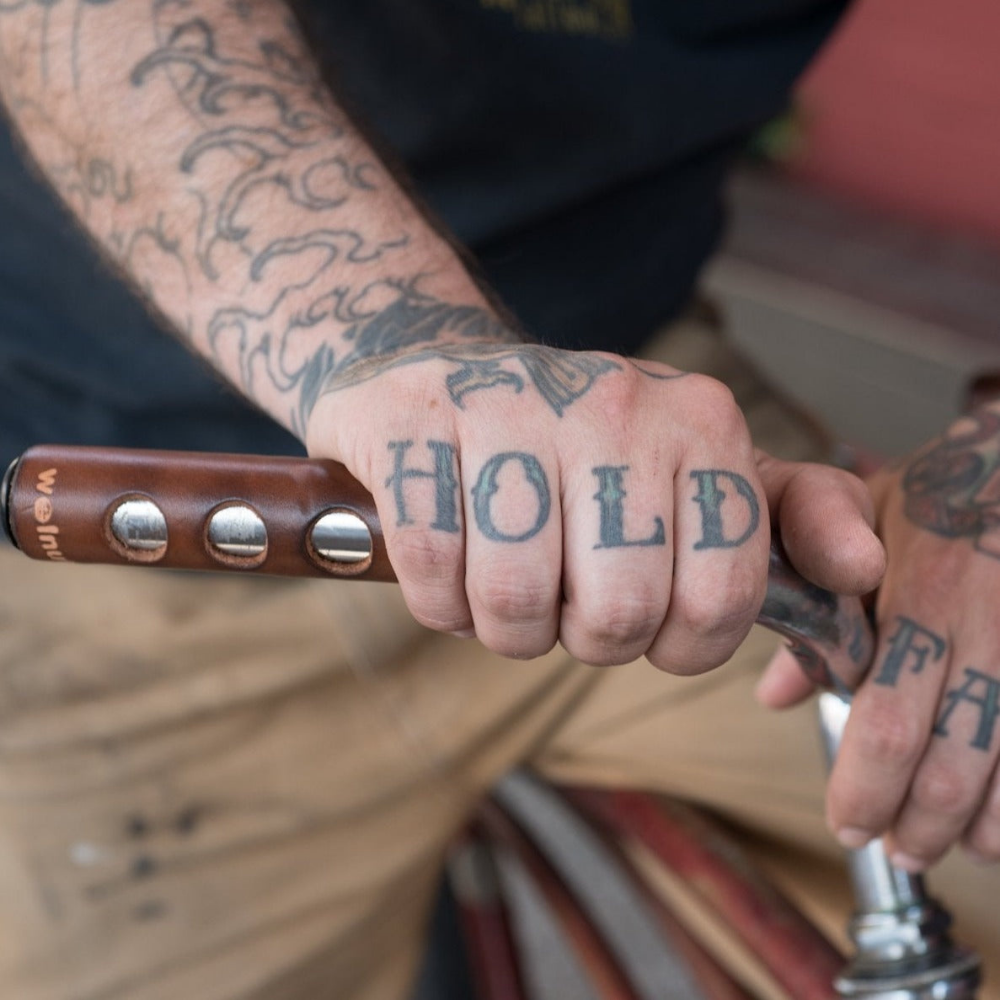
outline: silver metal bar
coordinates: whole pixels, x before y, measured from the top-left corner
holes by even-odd
[[[944,908],[926,892],[922,877],[893,868],[880,838],[860,849],[848,851],[848,862],[857,908],[847,928],[857,952],[834,984],[841,997],[869,1000],[974,1000],[980,980],[980,960],[976,954],[953,943],[948,932],[952,919]],[[850,712],[850,702],[840,695],[828,692],[819,696],[819,715],[822,736],[829,764],[835,759]]]

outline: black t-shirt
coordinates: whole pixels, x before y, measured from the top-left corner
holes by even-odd
[[[844,0],[429,0],[300,0],[298,6],[322,61],[328,63],[340,93],[379,144],[404,165],[427,203],[476,254],[486,276],[533,335],[550,344],[629,351],[682,305],[721,228],[720,187],[728,166],[752,129],[783,108],[789,87],[843,10]],[[287,434],[236,397],[168,335],[156,329],[124,287],[113,281],[51,197],[21,167],[8,135],[0,136],[0,463],[38,440],[266,452],[300,450]]]

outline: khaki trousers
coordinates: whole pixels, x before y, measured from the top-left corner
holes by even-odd
[[[646,787],[716,807],[751,831],[755,853],[824,925],[840,930],[849,905],[833,842],[822,823],[823,778],[811,706],[775,716],[754,705],[751,690],[776,642],[757,629],[728,666],[698,678],[667,677],[642,662],[603,671],[584,667],[559,650],[531,663],[504,661],[471,642],[428,634],[411,622],[393,586],[204,576],[33,563],[3,548],[0,562],[0,997],[23,1000],[402,1000],[423,949],[422,931],[448,842],[485,790],[508,769],[525,762],[560,781]],[[790,458],[815,457],[823,446],[814,431],[764,388],[715,335],[693,321],[670,329],[654,352],[682,368],[706,371],[731,383],[762,446]],[[990,957],[1000,954],[995,906],[1000,880],[995,871],[972,871],[954,859],[937,872],[938,891],[962,916],[960,934]]]

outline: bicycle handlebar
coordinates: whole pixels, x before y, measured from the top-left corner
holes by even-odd
[[[47,561],[161,566],[166,568],[395,581],[372,496],[340,464],[328,460],[50,445],[32,447],[11,465],[0,488],[0,518],[10,539],[26,556]],[[866,669],[874,649],[871,631],[859,600],[840,598],[807,582],[792,568],[777,543],[772,548],[767,599],[757,621],[787,637],[805,670],[816,685],[845,695]]]

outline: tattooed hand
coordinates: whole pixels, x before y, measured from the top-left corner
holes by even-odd
[[[769,539],[769,507],[776,509],[787,492],[815,501],[788,505],[789,516],[798,519],[796,554],[823,583],[850,590],[875,585],[880,567],[850,565],[835,529],[868,532],[857,502],[864,488],[837,473],[755,457],[743,418],[727,389],[709,378],[600,353],[575,353],[526,344],[445,343],[386,353],[343,366],[328,377],[313,408],[306,441],[312,454],[338,456],[372,490],[380,511],[390,556],[413,614],[432,629],[474,635],[500,654],[523,658],[541,655],[559,639],[570,652],[590,664],[624,663],[644,654],[661,669],[691,674],[727,660],[749,629],[764,599]],[[828,517],[814,516],[822,492]]]
[[[828,793],[828,820],[846,846],[856,847],[887,831],[894,864],[907,870],[919,872],[959,841],[975,859],[1000,860],[1000,782],[995,771],[1000,753],[1000,618],[995,610],[1000,591],[1000,410],[985,408],[955,423],[945,434],[902,465],[875,476],[869,484],[878,509],[879,530],[888,551],[888,570],[877,600],[878,652],[869,676],[857,695]],[[802,692],[785,665],[775,665],[764,689],[765,700],[776,706],[792,702]]]
[[[570,651],[593,663],[619,662],[646,653],[661,667],[692,672],[722,662],[742,639],[764,598],[769,518],[784,494],[825,490],[823,478],[766,462],[759,473],[743,420],[727,391],[713,381],[599,354],[576,354],[520,344],[498,321],[455,250],[425,220],[328,89],[288,6],[280,0],[153,0],[0,0],[0,95],[25,144],[81,223],[180,335],[257,404],[306,441],[313,454],[345,461],[376,496],[394,565],[416,617],[437,629],[475,633],[492,649],[515,656],[537,656],[561,637]],[[865,523],[839,485],[826,493],[844,499],[827,524],[804,525],[797,552],[816,582],[836,587],[839,574],[855,572],[831,529]]]

